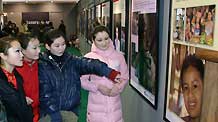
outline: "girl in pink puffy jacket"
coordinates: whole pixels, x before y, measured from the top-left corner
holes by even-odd
[[[109,36],[109,32],[107,28],[104,26],[97,26],[94,31],[93,34],[93,42],[91,50],[92,51],[84,56],[95,59],[99,59],[101,61],[106,63],[110,67],[120,72],[122,82],[114,84],[105,77],[101,77],[94,75],[85,75],[81,77],[81,84],[83,88],[89,91],[88,103],[87,112],[87,122],[123,122],[122,112],[122,108],[120,94],[123,90],[128,81],[128,69],[124,57],[121,53],[116,51],[114,48],[113,43]]]

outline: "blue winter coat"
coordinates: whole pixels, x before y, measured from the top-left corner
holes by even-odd
[[[108,77],[112,70],[113,69],[107,68],[107,64],[103,63],[98,60],[91,59],[87,58],[83,58],[75,57],[66,53],[65,52],[63,56],[64,62],[59,68],[59,65],[53,60],[51,56],[50,57],[46,51],[40,58],[39,65],[39,69],[40,91],[40,108],[42,112],[46,114],[50,114],[63,110],[69,111],[73,111],[73,109],[77,107],[77,106],[80,102],[80,91],[81,87],[80,76],[86,74],[95,74]]]

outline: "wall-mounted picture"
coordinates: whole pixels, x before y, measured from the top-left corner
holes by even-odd
[[[214,36],[215,20],[215,5],[206,5],[208,6],[190,7],[186,8],[186,19],[185,36],[185,41],[193,43],[203,44],[206,45],[213,46],[214,38],[213,34]]]
[[[110,30],[110,1],[103,3],[102,4],[102,21],[101,19],[102,24],[109,28]]]
[[[175,23],[173,27],[173,39],[176,41],[183,41],[184,39],[184,20],[185,16],[184,18],[185,13],[185,9],[183,8],[179,8],[181,9],[175,9],[174,12],[175,16],[174,19],[174,23]]]
[[[82,35],[85,35],[85,11],[82,11],[80,14],[80,31]]]
[[[121,24],[121,13],[117,14],[114,14],[114,38],[113,36],[115,48],[117,51],[121,51],[121,27],[122,29]]]
[[[155,0],[133,0],[132,2],[131,23],[131,64],[130,69],[131,75],[131,79],[130,83],[132,87],[136,89],[145,99],[150,104],[155,108],[157,107],[157,96],[158,90],[157,92],[158,80],[158,46],[158,18],[156,9],[157,5],[157,1]]]
[[[126,36],[128,32],[125,31],[128,31],[127,26],[129,25],[125,25],[129,23],[128,20],[129,19],[127,15],[127,14],[129,15],[126,10],[126,4],[127,6],[126,0],[120,0],[118,1],[113,1],[113,17],[114,21],[113,19],[114,24],[112,25],[114,25],[113,30],[113,37],[112,39],[114,40],[114,44],[116,48],[116,50],[121,52],[126,58],[127,60],[128,48],[128,43],[127,36]],[[129,6],[128,7],[129,9]]]
[[[89,9],[88,10],[88,32],[87,37],[88,41],[92,42],[90,41],[92,41],[92,36],[91,36],[94,28],[93,25],[94,21],[94,17],[92,16],[95,16],[91,14],[93,14],[93,10],[95,10],[91,8]]]
[[[176,2],[172,1],[170,20],[170,31],[168,53],[168,62],[166,75],[167,77],[166,81],[165,100],[164,120],[171,122],[218,122],[218,74],[218,49],[217,30],[216,26],[218,23],[215,19],[218,1],[208,0],[202,0],[201,2],[197,2],[194,0],[189,0],[187,1],[182,1]]]
[[[102,23],[101,19],[102,17],[102,13],[101,4],[100,4],[96,6],[96,19],[98,23]]]
[[[212,97],[208,99],[208,94],[217,94],[218,85],[218,81],[217,76],[211,77],[211,73],[215,75],[218,73],[218,61],[216,57],[218,51],[205,51],[200,48],[190,46],[178,44],[172,44],[171,58],[170,62],[168,78],[167,96],[166,111],[166,117],[168,121],[175,122],[214,122],[218,121],[218,111],[217,106],[218,108],[217,98]],[[214,113],[210,115],[207,114],[208,111],[213,111]],[[217,109],[213,110],[214,106]]]
[[[127,29],[125,27],[121,27],[121,36],[120,47],[120,51],[124,53],[127,53],[127,51],[126,45],[129,45],[125,43],[128,43],[127,40],[128,42],[126,33]]]

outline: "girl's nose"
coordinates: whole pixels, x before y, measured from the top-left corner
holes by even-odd
[[[189,98],[193,98],[193,91],[189,89],[188,92],[188,96]]]
[[[24,55],[20,50],[20,56],[23,57]]]

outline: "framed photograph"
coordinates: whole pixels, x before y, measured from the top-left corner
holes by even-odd
[[[157,9],[158,5],[158,1],[156,0],[132,0],[131,21],[131,42],[130,46],[131,50],[131,54],[130,59],[131,57],[130,65],[131,63],[130,69],[131,77],[130,84],[136,91],[142,95],[149,104],[156,109],[157,108],[158,78],[158,44],[158,11]]]
[[[121,27],[122,29],[121,24],[121,13],[116,14],[112,15],[114,16],[114,35],[113,39],[114,37],[113,41],[114,39],[114,44],[115,48],[117,51],[121,51]]]
[[[85,11],[82,11],[80,14],[80,31],[82,35],[85,35]]]
[[[109,27],[109,29],[111,32],[110,27],[110,23],[111,25],[110,21],[111,17],[110,19],[110,1],[106,2],[105,2],[101,4],[102,8],[102,13],[101,18],[102,16],[101,24],[106,26],[108,29]]]
[[[96,6],[96,16],[95,16],[97,21],[99,22],[97,23],[102,23],[101,19],[102,17],[102,13],[101,4],[100,4]]]
[[[113,30],[113,36],[112,40],[113,39],[116,50],[121,52],[126,58],[127,56],[128,50],[128,46],[127,33],[129,33],[125,31],[128,31],[128,26],[127,22],[128,24],[128,19],[127,12],[125,8],[126,8],[126,0],[120,0],[118,1],[113,1],[113,21],[114,25]]]
[[[93,28],[94,18],[94,14],[93,16],[94,12],[94,7],[90,8],[88,10],[88,28],[87,39],[90,43],[92,40],[92,34],[94,27]]]
[[[218,122],[218,103],[214,101],[218,101],[217,96],[218,90],[218,78],[216,74],[218,73],[218,38],[218,34],[216,26],[218,24],[217,19],[217,9],[218,1],[208,0],[201,0],[201,2],[196,2],[196,0],[174,0],[176,1],[171,1],[170,28],[168,55],[167,78],[165,98],[165,102],[164,119],[171,122]]]

